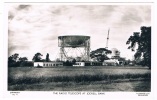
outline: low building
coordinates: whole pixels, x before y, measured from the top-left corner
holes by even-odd
[[[63,66],[63,62],[57,62],[53,61],[55,62],[34,62],[34,67],[50,67]]]
[[[107,60],[104,60],[103,65],[106,66],[115,66],[119,65],[119,61],[116,59],[111,59]]]
[[[76,63],[72,65],[74,66],[102,66],[102,62],[75,62]]]
[[[76,63],[72,65],[74,66],[90,66],[90,62],[75,62]]]

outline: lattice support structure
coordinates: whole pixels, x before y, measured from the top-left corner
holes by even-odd
[[[69,51],[78,52],[79,49],[80,51],[80,57],[85,61],[89,61],[90,59],[90,36],[74,35],[67,35],[65,36],[59,36],[58,39],[58,45],[60,48],[60,58],[58,58],[62,61],[65,61],[72,57],[73,56],[74,59],[75,57],[75,56],[69,54]],[[84,51],[81,51],[82,50]]]

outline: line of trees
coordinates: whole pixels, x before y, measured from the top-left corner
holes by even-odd
[[[19,57],[19,55],[20,54],[16,53],[14,54],[10,56],[9,55],[8,62],[8,66],[11,67],[18,67],[29,66],[33,66],[33,63],[28,61],[28,58],[26,57]]]
[[[16,53],[8,57],[8,66],[11,67],[20,67],[29,66],[33,66],[33,62],[48,62],[52,60],[49,59],[49,55],[47,52],[46,59],[42,59],[41,55],[42,57],[43,55],[42,54],[38,52],[39,53],[36,53],[33,57],[32,61],[28,61],[28,58],[26,57],[19,57],[19,55],[20,54]]]

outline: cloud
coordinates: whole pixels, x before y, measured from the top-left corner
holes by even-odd
[[[23,9],[27,10],[30,9],[28,8],[32,6],[28,5],[19,5],[17,9],[19,10],[23,10]]]

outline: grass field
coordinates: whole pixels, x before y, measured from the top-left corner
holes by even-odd
[[[92,66],[94,67],[89,66],[87,67],[68,67],[48,68],[41,68],[25,67],[9,68],[8,71],[8,90],[29,91],[150,91],[150,86],[151,72],[148,68],[138,67],[115,67],[109,66],[111,67],[99,66]]]

